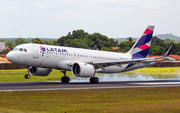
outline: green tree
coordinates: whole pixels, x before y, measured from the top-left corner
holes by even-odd
[[[63,36],[57,40],[57,43],[62,46],[76,47],[81,48],[86,48],[97,49],[97,47],[100,51],[102,49],[100,48],[106,47],[110,47],[118,45],[118,41],[114,41],[114,39],[110,39],[107,37],[103,35],[102,35],[99,33],[87,34],[89,33],[82,31],[84,30],[74,30],[71,35],[70,31],[67,36]]]
[[[100,49],[103,51],[114,51],[109,47],[104,47]]]
[[[51,40],[49,44],[52,45],[59,45],[56,40]],[[44,43],[46,43],[45,41]]]
[[[63,36],[57,40],[57,43],[61,46],[63,46],[64,45],[66,40],[68,39],[67,36]]]
[[[87,33],[82,30],[74,30],[72,36],[72,38],[83,38],[87,35],[89,34]]]
[[[132,41],[134,40],[130,37],[126,39],[128,39],[128,40],[124,42],[121,42],[119,46],[120,46],[120,51],[123,52],[127,52],[131,49],[135,42]]]
[[[23,38],[18,38],[15,40],[15,44],[18,45],[23,44],[28,42]]]
[[[38,44],[44,44],[42,40],[39,38],[34,38],[36,39],[31,39],[31,42]]]
[[[127,38],[128,41],[133,42],[133,38],[131,37]]]
[[[6,40],[6,45],[11,51],[13,49],[15,45],[12,44],[14,43],[7,41]]]
[[[74,47],[79,48],[84,48],[88,49],[89,48],[86,44],[86,43],[82,41],[84,40],[79,39],[75,39],[73,40],[69,39],[65,42],[64,46]]]
[[[165,54],[165,53],[170,46],[168,45],[170,44],[163,42],[165,41],[158,38],[159,37],[154,36],[153,38],[152,36],[152,40],[150,48],[149,55],[161,55]]]
[[[169,44],[170,43],[175,43],[175,40],[173,39],[165,39],[164,42]]]
[[[3,54],[7,54],[9,52],[9,48],[6,49],[1,52]]]

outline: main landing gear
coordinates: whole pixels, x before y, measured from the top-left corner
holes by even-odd
[[[69,77],[66,77],[66,71],[60,71],[65,75],[61,78],[61,82],[64,83],[69,83],[70,79]]]
[[[94,72],[93,77],[90,78],[90,83],[91,83],[94,84],[92,83],[97,84],[99,82],[99,78],[97,77],[95,77],[95,73]]]
[[[91,83],[94,84],[92,83],[97,84],[99,82],[99,78],[97,77],[91,77],[90,79],[90,83]]]
[[[27,75],[26,73],[25,76],[24,75],[25,79],[30,79],[29,68],[27,71]]]

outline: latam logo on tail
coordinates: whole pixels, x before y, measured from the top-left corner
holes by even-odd
[[[51,48],[40,46],[40,50],[42,51],[42,56],[44,56],[44,52],[46,51],[47,52],[57,52],[64,53],[68,53],[66,49],[55,48]]]
[[[144,50],[150,47],[150,45],[145,44],[140,46],[137,48]],[[148,29],[146,29],[144,33],[144,35],[152,34],[154,32],[152,30]],[[147,43],[152,39],[150,37],[150,40],[145,40],[146,44]],[[149,36],[152,37],[152,35]]]

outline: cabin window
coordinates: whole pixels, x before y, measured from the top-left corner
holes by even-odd
[[[24,52],[27,52],[26,48],[25,50],[24,48]]]

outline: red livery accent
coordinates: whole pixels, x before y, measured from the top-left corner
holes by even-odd
[[[145,29],[147,30],[143,33],[146,34],[148,34],[153,32],[153,31],[149,29]]]
[[[149,46],[145,44],[138,47],[139,48],[143,50],[147,49],[148,47],[149,49]]]
[[[40,45],[40,49],[43,49],[45,47],[41,46]]]

